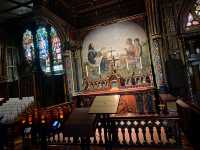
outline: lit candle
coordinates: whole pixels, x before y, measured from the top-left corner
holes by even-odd
[[[142,65],[142,61],[140,56],[140,66],[141,70],[143,68]]]
[[[128,71],[129,69],[129,65],[127,59],[126,60],[126,65]]]
[[[101,74],[100,65],[99,66],[99,76]]]
[[[88,78],[88,68],[86,64],[86,75]]]

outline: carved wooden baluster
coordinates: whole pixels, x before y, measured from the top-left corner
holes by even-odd
[[[58,136],[57,132],[54,136],[54,139],[55,143],[58,143]]]
[[[135,128],[131,128],[131,137],[133,144],[136,144],[137,142],[137,137],[136,133]]]
[[[141,144],[145,143],[144,142],[144,137],[142,128],[140,128],[142,127],[138,128],[138,135],[140,143]]]
[[[162,125],[161,128],[161,141],[163,144],[167,144],[168,142],[166,134],[166,131],[164,127]]]
[[[128,144],[129,146],[130,142],[130,137],[128,128],[126,126],[125,131],[125,138],[126,144]]]
[[[160,141],[159,138],[158,134],[157,129],[154,125],[153,128],[153,136],[154,144],[158,145]]]
[[[74,138],[73,137],[69,137],[69,143],[72,144],[74,143]]]
[[[148,126],[146,126],[145,129],[146,130],[145,135],[146,140],[147,144],[151,144],[152,140],[151,138],[151,134],[150,130]]]
[[[90,137],[89,142],[89,144],[95,144],[95,138],[94,137]]]
[[[120,121],[121,130],[123,137],[122,135],[123,139],[121,140],[123,140],[123,144],[126,144],[125,135],[125,122],[124,121]]]
[[[53,143],[54,139],[53,135],[52,137],[51,135],[49,140],[51,144]]]
[[[121,128],[118,128],[118,138],[119,144],[123,144],[123,134]]]
[[[61,131],[59,134],[59,142],[62,143],[63,143],[64,138],[63,137],[63,133]]]
[[[99,128],[96,128],[95,133],[95,138],[94,143],[100,144],[100,137]]]
[[[68,139],[70,138],[66,137],[64,139],[66,144],[68,144]]]
[[[81,137],[77,137],[75,138],[74,136],[74,143],[77,144],[81,144],[82,140],[82,138]]]
[[[103,144],[102,135],[101,131],[101,127],[102,123],[99,121],[97,125],[97,131],[98,129],[97,133],[99,133],[96,135],[99,135],[99,143],[97,144]],[[99,115],[98,117],[100,117]]]
[[[101,134],[102,144],[105,144],[105,132],[104,128],[101,128]]]

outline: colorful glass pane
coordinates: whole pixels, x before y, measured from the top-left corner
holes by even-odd
[[[52,45],[52,49],[53,63],[53,69],[55,73],[58,72],[63,71],[62,59],[61,50],[61,45],[60,38],[59,38],[57,33],[55,29],[52,26],[51,28],[51,33],[50,31]]]
[[[33,40],[33,36],[30,30],[26,30],[23,35],[23,47],[25,52],[25,56],[28,61],[32,61],[34,57],[34,47]]]
[[[200,23],[200,0],[197,0],[193,7],[192,8],[189,14],[188,15],[186,26],[187,28],[193,26],[199,25]]]
[[[41,27],[37,30],[36,36],[37,42],[37,46],[39,50],[40,63],[41,69],[45,72],[50,72],[50,61],[48,49],[49,48],[48,39],[48,35],[46,29],[47,28]]]

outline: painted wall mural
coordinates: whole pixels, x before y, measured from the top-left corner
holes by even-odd
[[[140,25],[131,21],[126,21],[128,22],[123,22],[111,24],[106,26],[99,27],[91,31],[85,36],[82,47],[82,56],[83,66],[85,71],[85,75],[91,80],[96,80],[100,77],[104,78],[110,74],[112,65],[110,61],[114,60],[117,71],[121,76],[125,77],[129,77],[134,74],[146,74],[151,72],[151,67],[148,42],[147,36],[144,29],[140,23]]]

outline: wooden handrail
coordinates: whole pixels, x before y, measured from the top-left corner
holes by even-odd
[[[194,105],[194,104],[188,102],[184,102],[184,101],[179,99],[179,100],[176,101],[177,104],[181,107],[187,109],[189,109],[199,114],[200,114],[200,108],[199,107]]]
[[[167,115],[150,114],[146,114],[142,115],[140,114],[138,115],[130,116],[124,117],[126,116],[112,116],[111,119],[115,120],[119,119],[128,120],[132,119],[137,120],[143,120],[151,118],[151,120],[162,119],[160,120],[165,119],[171,120],[170,119],[174,120],[178,120],[180,119],[178,115],[179,114]]]
[[[72,103],[68,102],[63,102],[65,103],[62,103],[55,105],[47,107],[44,108],[47,110],[51,110],[57,107],[60,107],[66,105],[70,105]]]

